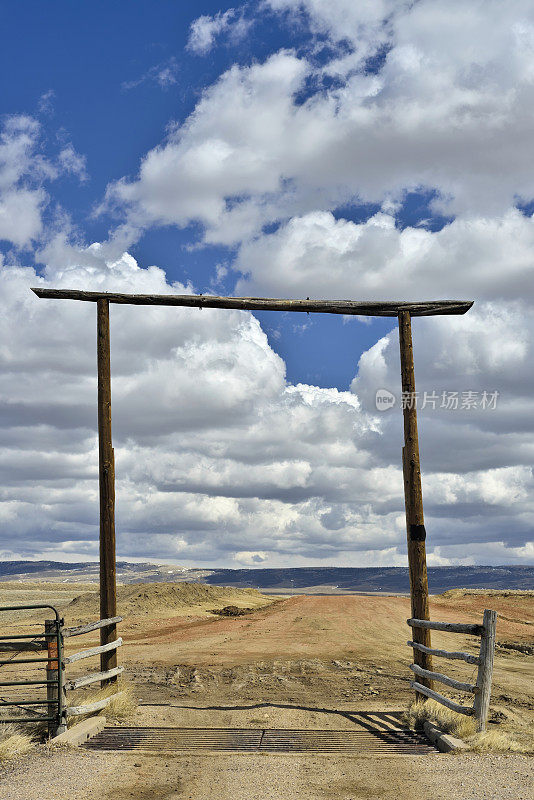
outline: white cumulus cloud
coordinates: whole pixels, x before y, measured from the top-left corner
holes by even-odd
[[[213,47],[217,38],[224,33],[230,33],[234,43],[244,36],[249,28],[251,23],[236,8],[231,8],[223,12],[219,12],[213,16],[203,15],[194,20],[191,25],[187,48],[198,55],[206,55]]]
[[[42,154],[40,145],[41,127],[34,118],[25,115],[9,116],[5,121],[0,136],[0,239],[18,247],[31,247],[40,237],[44,229],[43,217],[49,198],[45,185],[62,174],[69,173],[76,174],[82,181],[87,178],[85,158],[76,152],[72,144],[66,144],[55,159],[49,158]]]
[[[423,0],[417,3],[274,4],[279,7],[306,8],[318,27],[330,30],[335,45],[343,29],[353,50],[364,40],[366,57],[341,74],[337,49],[333,60],[316,64],[312,53],[279,50],[260,63],[233,66],[203,93],[193,113],[143,159],[138,177],[110,185],[108,199],[122,206],[138,225],[202,223],[207,241],[234,243],[255,235],[264,225],[320,208],[326,210],[354,200],[380,203],[389,198],[401,200],[407,190],[425,189],[435,194],[434,208],[450,214],[503,215],[518,199],[529,200],[534,196],[534,178],[529,170],[534,92],[534,13],[531,3],[519,0],[510,3],[437,0]],[[325,84],[322,78],[338,64],[338,80]]]

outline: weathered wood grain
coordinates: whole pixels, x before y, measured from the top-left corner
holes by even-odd
[[[402,453],[408,558],[411,594],[411,612],[414,617],[429,620],[429,604],[425,538],[420,533],[424,528],[424,519],[421,480],[416,405],[412,404],[405,403],[403,410],[404,432],[404,445]],[[398,313],[402,392],[405,397],[415,397],[415,378],[410,313],[404,310]],[[428,671],[432,671],[432,659],[428,650],[431,646],[430,632],[424,626],[420,626],[413,631],[413,639],[428,649],[422,651],[415,648],[413,653],[414,663]],[[421,682],[431,690],[433,682],[427,677],[422,677]]]
[[[462,660],[468,663],[476,665],[479,665],[479,657],[463,651],[447,651],[434,648],[429,648],[410,640],[406,643],[411,647],[424,652],[428,652],[432,655],[453,660]]]
[[[428,671],[415,664],[412,664],[408,666],[417,676],[426,678],[437,681],[458,690],[473,694],[477,693],[478,690],[476,685],[455,680],[441,673],[433,671]]]
[[[474,711],[473,707],[460,705],[456,703],[448,698],[433,690],[432,690],[416,681],[411,681],[410,686],[418,693],[435,700],[454,711],[469,716],[474,716]]]
[[[109,619],[117,616],[116,583],[115,510],[115,475],[114,452],[112,445],[111,406],[110,324],[108,300],[100,298],[97,302],[97,361],[98,383],[98,422],[99,456],[100,520],[100,619]],[[117,666],[117,652],[104,650],[101,655],[101,671],[107,671]],[[110,624],[100,629],[100,643],[104,645],[116,639],[116,624]]]
[[[477,678],[477,684],[479,688],[479,692],[475,699],[475,713],[478,731],[484,731],[486,725],[489,709],[494,658],[497,612],[485,609],[483,619],[483,631],[481,640],[480,661]]]
[[[98,681],[103,681],[115,676],[119,676],[124,671],[124,667],[120,666],[108,671],[93,673],[75,680],[67,681],[66,686],[67,690],[75,690],[84,686],[86,686]]]
[[[62,634],[64,638],[85,634],[106,626],[122,622],[123,618],[120,616],[99,620],[98,621],[85,625],[66,628],[62,628]]]
[[[417,618],[412,618],[407,620],[407,624],[414,628],[424,628],[462,634],[477,636],[481,636],[483,632],[483,626],[475,624],[436,622],[425,619]]]
[[[75,716],[89,714],[103,709],[108,706],[113,698],[123,693],[124,692],[118,692],[108,697],[90,704],[79,706],[75,706],[67,707],[67,716]]]
[[[87,649],[67,657],[64,660],[65,664],[70,664],[82,659],[103,653],[109,651],[115,650],[122,645],[122,638],[120,637],[113,642],[112,642],[92,648]]]
[[[440,301],[362,301],[340,300],[304,300],[244,297],[230,297],[203,295],[147,295],[116,293],[106,293],[78,290],[34,288],[31,289],[39,298],[77,300],[95,302],[102,300],[118,304],[176,306],[203,308],[220,308],[244,310],[269,310],[350,315],[362,315],[396,317],[400,311],[404,310],[415,316],[464,314],[473,306],[473,301],[444,300]]]

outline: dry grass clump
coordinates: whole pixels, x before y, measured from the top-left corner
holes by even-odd
[[[433,723],[439,729],[463,740],[471,751],[480,753],[491,752],[530,752],[532,748],[515,740],[505,731],[488,730],[477,734],[475,720],[471,717],[465,717],[450,710],[433,700],[414,702],[405,714],[405,718],[410,727],[420,727],[426,721]],[[532,744],[534,747],[534,735]]]
[[[31,736],[23,732],[13,724],[0,724],[0,763],[4,763],[27,753],[34,747],[35,742]]]
[[[476,734],[476,727],[475,720],[470,717],[465,717],[450,710],[434,700],[430,700],[423,701],[417,701],[412,704],[405,715],[407,721],[411,728],[421,727],[426,720],[434,724],[441,730],[465,740]]]
[[[483,733],[474,734],[476,735],[466,742],[472,751],[480,753],[491,752],[527,752],[531,749],[521,744],[514,739],[505,731],[488,730]]]
[[[118,722],[122,722],[128,720],[135,712],[137,708],[137,700],[134,694],[133,688],[130,686],[123,685],[118,693],[113,696],[108,706],[101,713],[105,715],[108,719]]]
[[[534,597],[534,590],[522,589],[510,589],[506,590],[496,589],[476,589],[456,588],[444,591],[440,596],[444,598],[474,597],[479,596],[498,597],[502,597],[506,598],[511,597],[517,599]]]
[[[70,727],[95,713],[105,716],[107,720],[115,722],[123,722],[130,718],[136,710],[137,704],[133,688],[122,680],[97,690],[81,692],[75,694],[70,705],[82,706],[92,704],[104,699],[111,698],[109,703],[99,711],[84,715],[69,717],[68,726]]]

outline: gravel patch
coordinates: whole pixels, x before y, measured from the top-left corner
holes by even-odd
[[[36,753],[2,768],[0,772],[0,800],[103,800],[108,786],[112,785],[115,778],[123,772],[122,757],[117,754],[96,754],[72,748],[50,749],[42,746]]]

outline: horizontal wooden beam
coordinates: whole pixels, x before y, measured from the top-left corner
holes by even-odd
[[[105,652],[113,650],[122,645],[122,639],[120,636],[118,639],[110,643],[96,647],[81,651],[64,659],[64,663],[67,664],[73,663],[84,658],[90,657]]]
[[[61,629],[64,638],[80,635],[114,624],[122,622],[123,619],[120,615],[115,617],[101,620],[81,626],[66,628]]]
[[[80,290],[32,288],[33,292],[40,298],[74,300],[96,302],[103,299],[116,304],[163,306],[176,306],[202,308],[217,308],[259,311],[264,310],[351,315],[397,317],[400,310],[408,311],[412,316],[446,315],[464,314],[473,306],[473,301],[457,301],[453,300],[416,302],[396,301],[305,300],[277,299],[273,298],[229,297],[202,295],[147,295],[97,292]]]
[[[436,656],[453,660],[462,660],[468,663],[476,665],[480,663],[480,658],[464,651],[447,651],[434,648],[429,648],[419,643],[410,640],[407,642],[408,646],[416,649]]]
[[[98,681],[106,680],[119,675],[124,671],[124,667],[120,666],[109,670],[90,674],[86,676],[66,682],[66,686],[67,690],[74,690],[89,685]]]
[[[437,702],[458,713],[468,716],[474,716],[474,711],[473,707],[460,705],[440,694],[413,680],[409,685],[417,692],[437,701]]]
[[[477,693],[478,689],[475,684],[466,683],[455,680],[441,673],[424,669],[415,664],[412,664],[408,667],[418,676],[437,681],[457,690],[473,694]]]
[[[447,632],[467,634],[468,635],[481,636],[484,630],[482,625],[472,624],[437,622],[427,620],[411,618],[407,620],[407,624],[414,628],[425,628]]]
[[[120,691],[108,697],[90,704],[79,706],[71,706],[66,709],[67,716],[76,716],[88,714],[104,709],[110,703],[112,699],[124,692]]]

